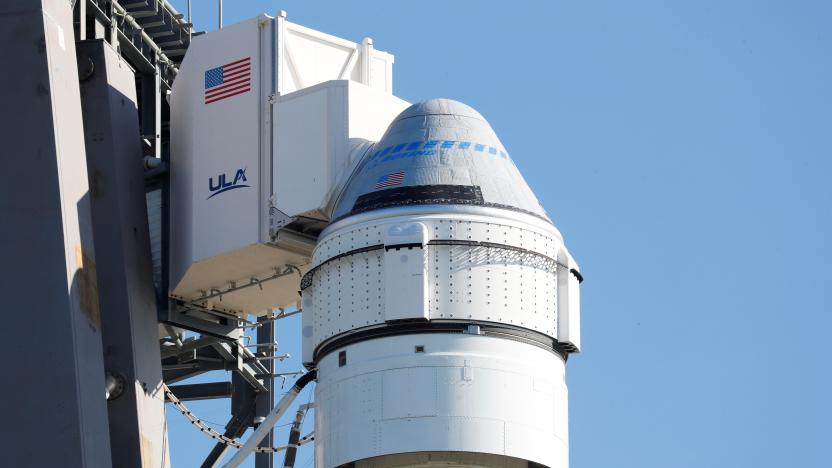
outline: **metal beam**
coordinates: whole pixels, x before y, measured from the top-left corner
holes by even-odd
[[[166,2],[160,2],[161,7],[148,12],[140,13],[111,0],[79,0],[86,1],[86,6],[101,24],[110,28],[111,41],[120,45],[123,54],[138,71],[147,74],[159,73],[161,80],[160,86],[166,90],[170,90],[170,82],[176,76],[178,60],[169,59],[167,48],[177,51],[188,48],[191,26],[173,13],[172,7]],[[170,30],[181,39],[169,48],[160,46],[145,30],[145,26],[134,15],[151,15],[141,20],[153,26],[169,25]],[[138,3],[133,7],[138,9]]]
[[[209,369],[193,368],[189,369],[170,370],[164,370],[164,379],[165,383],[169,384],[179,382],[196,376],[209,371]]]
[[[184,307],[180,301],[169,300],[167,309],[161,309],[159,320],[164,323],[205,335],[213,336],[222,340],[231,341],[235,339],[231,336],[237,328],[237,322],[236,318],[228,318],[211,316],[207,313],[200,314],[200,311],[191,309]],[[163,210],[167,210],[163,205]],[[162,275],[165,276],[165,270]]]
[[[164,346],[160,352],[162,360],[170,357],[174,357],[183,353],[206,347],[218,342],[218,338],[211,336],[201,336],[201,337],[184,341],[181,347],[171,346]]]
[[[237,346],[236,354],[228,343],[218,343],[212,346],[221,356],[230,361],[236,359],[238,364],[236,373],[242,377],[253,387],[259,392],[266,391],[266,388],[255,375],[264,373],[265,369],[261,363],[257,362],[249,364],[243,362],[244,358],[253,356],[249,350],[241,346]]]
[[[161,365],[156,314],[156,299],[153,281],[144,187],[143,162],[139,129],[135,77],[112,46],[103,40],[79,43],[77,53],[94,63],[93,71],[81,84],[87,161],[90,183],[95,247],[98,254],[97,273],[101,309],[105,366],[107,371],[124,379],[124,393],[108,403],[113,464],[120,467],[169,466]],[[155,428],[152,432],[143,428]]]
[[[111,466],[101,338],[101,320],[96,273],[96,257],[94,249],[81,103],[72,16],[69,1],[0,0],[0,63],[13,64],[14,71],[3,74],[0,89],[0,136],[4,142],[3,161],[8,176],[0,186],[0,216],[10,224],[0,232],[0,253],[5,267],[0,278],[0,291],[6,308],[26,314],[35,325],[30,332],[6,333],[0,343],[0,353],[12,357],[2,369],[6,377],[0,411],[6,423],[0,426],[0,438],[9,442],[3,456],[3,466],[57,466],[71,468]],[[32,346],[33,335],[39,343]]]
[[[257,348],[257,356],[274,357],[275,353],[274,341],[275,335],[275,321],[266,316],[259,318],[256,336]],[[274,377],[270,375],[262,379],[266,391],[257,394],[255,398],[255,408],[254,419],[257,424],[265,419],[274,406]],[[257,452],[255,456],[255,468],[273,468],[274,454],[270,452],[262,453]],[[274,430],[268,433],[260,444],[261,447],[272,447],[274,443]],[[274,374],[275,362],[271,359],[267,359],[261,362],[266,372],[270,374]]]
[[[211,383],[190,384],[171,386],[168,388],[180,401],[201,400],[227,398],[231,397],[232,393],[232,384],[229,382],[209,382]]]
[[[161,126],[162,102],[161,73],[157,63],[154,72],[142,74],[141,79],[141,131],[142,137],[150,143],[150,155],[161,160],[161,135],[162,131]]]

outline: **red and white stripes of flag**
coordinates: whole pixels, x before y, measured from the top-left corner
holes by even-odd
[[[251,58],[247,57],[206,71],[205,76],[204,101],[208,104],[216,102],[241,94],[245,93],[251,90]]]

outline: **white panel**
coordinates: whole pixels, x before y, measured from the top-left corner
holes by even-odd
[[[226,27],[220,32],[194,38],[174,83],[171,99],[172,116],[171,183],[173,190],[171,199],[172,235],[172,278],[174,285],[191,263],[258,242],[262,205],[259,193],[259,114],[260,104],[259,41],[261,33],[257,18]],[[205,72],[245,58],[251,58],[251,90],[213,103],[205,103]]]
[[[555,299],[557,294],[555,273],[532,266],[521,264],[512,251],[476,246],[462,246],[430,245],[428,251],[428,270],[431,274],[429,311],[431,319],[468,319],[504,323],[521,326],[556,337],[557,312]]]
[[[338,86],[318,87],[281,97],[276,107],[276,152],[274,174],[276,206],[290,216],[317,209],[324,204],[326,196],[334,182],[333,164],[336,154],[335,141],[346,145],[346,118],[345,83],[341,82]]]
[[[349,159],[353,148],[365,141],[380,137],[395,115],[405,107],[408,103],[389,94],[346,80],[333,80],[281,96],[276,104],[275,132],[276,140],[274,172],[275,204],[278,209],[289,216],[310,213],[319,217],[329,216],[325,209],[331,197],[337,194],[338,182],[345,181],[353,162]]]
[[[290,67],[289,73],[295,83],[295,89],[312,86],[325,81],[339,78],[351,55],[355,49],[355,44],[338,38],[291,23],[287,23],[287,35],[285,43],[291,61],[286,64]],[[283,89],[284,93],[291,90]]]
[[[382,226],[376,224],[371,225],[365,225],[339,230],[331,235],[321,236],[313,254],[313,265],[319,265],[328,260],[338,255],[346,253],[353,250],[383,244]]]
[[[409,319],[427,319],[429,315],[426,298],[427,293],[425,252],[423,248],[415,247],[385,249],[384,258],[384,276],[385,288],[384,315],[386,321]]]
[[[426,296],[427,292],[425,252],[423,247],[427,234],[425,226],[420,223],[391,224],[384,229],[383,234],[385,248],[384,255],[385,308],[384,313],[386,321],[409,319],[427,319],[429,315],[426,305]],[[410,244],[406,247],[393,247],[393,246]]]
[[[383,309],[384,303],[383,250],[375,250],[341,258],[320,266],[313,277],[312,285],[303,291],[304,298],[313,301],[312,313],[308,314],[313,319],[313,343],[306,344],[307,336],[303,345],[311,349],[327,339],[340,333],[362,327],[376,325],[384,322]],[[313,256],[316,265],[341,254],[357,249],[382,244],[382,236],[380,226],[364,226],[341,231],[319,242]]]
[[[399,453],[415,451],[406,447],[414,445],[408,441],[420,439],[420,445],[434,451],[461,451],[500,454],[505,454],[505,422],[500,420],[477,418],[444,417],[403,420],[386,420],[381,422],[383,443],[382,448],[382,453]]]
[[[371,41],[366,40],[361,44],[346,40],[283,20],[279,17],[278,21],[283,23],[278,39],[281,45],[279,71],[283,75],[280,92],[286,94],[330,80],[343,79],[350,79],[372,87],[386,93],[392,93],[392,68],[394,61],[393,54],[373,49]],[[370,76],[365,76],[360,65],[369,60],[372,64]]]
[[[315,304],[311,291],[302,295],[302,328],[301,332],[302,336],[302,364],[313,363],[314,341],[314,328]]]
[[[350,81],[349,86],[350,99],[349,106],[349,126],[350,138],[360,138],[372,141],[379,141],[383,135],[391,121],[408,106],[408,102],[394,96],[382,92],[375,88],[369,87]]]
[[[558,262],[563,266],[558,268],[558,290],[560,294],[558,298],[558,305],[560,313],[558,317],[558,331],[557,338],[559,342],[566,343],[570,343],[578,350],[580,350],[580,301],[579,282],[576,276],[569,270],[578,268],[574,261],[571,257],[565,250],[561,250],[558,255]]]
[[[194,257],[200,260],[259,241],[259,229],[261,202],[259,195],[259,70],[259,31],[256,18],[224,29],[222,37],[206,37],[205,41],[218,41],[218,45],[211,44],[200,49],[201,66],[197,66],[189,91],[200,95],[191,113],[195,128],[195,137],[193,141],[194,163],[190,169],[194,176],[193,197],[195,203],[191,214],[195,233],[211,232],[211,235],[196,235],[194,239]],[[208,104],[202,98],[206,71],[245,57],[251,57],[251,91]]]
[[[529,446],[528,440],[539,437],[539,432],[532,427],[522,424],[507,422],[505,425],[505,449],[506,453],[517,453],[518,449],[524,451],[529,459],[552,459],[557,460],[557,464],[547,465],[553,468],[568,468],[568,445],[565,440],[555,436],[548,437],[545,443]]]
[[[304,295],[311,294],[313,302],[313,310],[314,346],[336,335],[359,328],[384,323],[383,306],[384,300],[382,267],[383,253],[380,249],[342,258],[328,263],[319,269],[315,274],[312,285],[304,291]]]
[[[392,94],[392,76],[390,76],[392,71],[392,61],[388,54],[380,54],[375,50],[370,67],[370,71],[371,75],[370,80],[371,85],[379,87]]]
[[[568,285],[569,308],[567,313],[569,322],[567,326],[568,332],[567,340],[573,344],[575,348],[579,351],[581,347],[580,330],[580,294],[579,289],[580,287],[578,279],[574,275],[570,274]]]
[[[382,415],[383,419],[392,419],[437,416],[437,392],[436,369],[432,367],[412,367],[401,369],[394,369],[383,372],[382,388],[383,394]],[[401,404],[404,400],[408,404]]]
[[[317,457],[318,463],[328,467],[338,466],[333,457],[354,457],[367,450],[377,451],[381,444],[381,425],[355,426],[366,420],[381,421],[381,403],[382,385],[380,373],[359,375],[339,381],[315,394],[315,402],[326,407],[330,411],[325,415],[328,420],[324,423],[319,420],[319,412],[316,408],[316,450],[320,447],[324,449],[324,455],[328,460]],[[356,446],[354,437],[357,432],[362,436],[361,446]]]
[[[543,269],[516,251],[484,246],[439,246],[428,248],[430,280],[429,307],[431,319],[468,319],[506,323],[525,327],[555,337],[557,332],[557,287],[555,271]],[[501,222],[496,216],[489,221],[456,219],[441,219],[428,223],[432,239],[476,241],[500,244],[521,248],[551,258],[555,245],[559,245],[559,240],[535,230]]]

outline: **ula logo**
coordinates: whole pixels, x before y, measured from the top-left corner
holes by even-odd
[[[233,177],[233,181],[228,181],[232,178],[226,174],[221,174],[217,176],[215,185],[214,177],[209,178],[209,190],[211,194],[207,199],[209,199],[224,192],[231,190],[251,186],[246,184],[247,180],[245,173],[245,169],[238,169]]]

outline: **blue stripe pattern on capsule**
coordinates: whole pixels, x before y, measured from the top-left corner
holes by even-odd
[[[428,141],[416,141],[408,143],[402,143],[389,146],[372,154],[368,160],[372,161],[378,158],[382,161],[387,161],[418,156],[430,156],[435,154],[435,149],[438,147],[446,150],[454,148],[462,150],[470,150],[473,144],[473,151],[478,152],[486,152],[492,155],[499,155],[500,158],[508,159],[508,155],[506,151],[492,146],[468,141],[444,140],[430,140]]]

